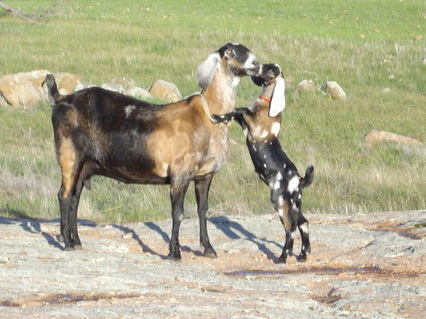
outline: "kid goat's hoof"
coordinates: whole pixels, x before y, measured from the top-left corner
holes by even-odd
[[[307,260],[307,255],[304,253],[299,254],[301,255],[296,256],[296,260],[299,262],[306,262]]]

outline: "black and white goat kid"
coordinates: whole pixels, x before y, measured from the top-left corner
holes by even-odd
[[[279,66],[275,64],[266,64],[261,66],[259,74],[252,77],[253,82],[263,88],[262,93],[250,108],[239,108],[232,112],[222,115],[212,115],[212,123],[226,123],[234,118],[242,126],[251,158],[256,171],[260,177],[271,189],[271,200],[285,228],[286,238],[283,250],[278,262],[285,263],[288,255],[292,255],[294,239],[292,233],[299,229],[302,241],[301,253],[296,257],[298,261],[306,261],[306,255],[310,252],[309,225],[301,210],[302,198],[302,189],[308,186],[312,183],[314,175],[314,167],[310,166],[306,169],[305,178],[299,175],[296,167],[283,151],[278,138],[282,113],[285,107],[285,83],[282,72]]]

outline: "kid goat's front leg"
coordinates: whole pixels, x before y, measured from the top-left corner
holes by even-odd
[[[244,115],[252,115],[253,113],[247,108],[238,108],[234,111],[226,114],[220,115],[212,115],[211,117],[211,121],[216,124],[221,123],[227,124],[230,120],[234,120],[234,119],[241,125],[243,118]]]

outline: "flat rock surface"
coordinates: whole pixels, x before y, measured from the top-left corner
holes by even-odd
[[[198,219],[184,219],[181,228],[182,262],[165,261],[172,221],[102,225],[80,220],[79,229],[84,250],[69,252],[62,251],[62,244],[57,241],[59,230],[58,221],[0,218],[0,318],[337,318],[423,318],[426,311],[426,227],[426,211],[389,212],[350,216],[336,215],[309,215],[312,250],[306,263],[298,263],[294,257],[289,258],[287,264],[276,264],[284,241],[284,231],[276,215],[211,217],[208,224],[210,239],[219,256],[216,260],[204,257],[199,244]],[[295,238],[295,253],[300,249],[300,237]]]

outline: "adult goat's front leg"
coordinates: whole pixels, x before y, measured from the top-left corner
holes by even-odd
[[[180,178],[172,178],[171,183],[170,195],[171,199],[172,213],[172,220],[173,222],[171,238],[169,245],[169,254],[166,259],[177,261],[181,261],[181,256],[179,238],[179,233],[180,225],[183,219],[184,215],[184,200],[187,189],[189,184],[189,180]]]
[[[199,219],[200,231],[200,241],[205,250],[204,251],[204,256],[212,258],[216,258],[217,254],[210,243],[207,228],[207,219],[206,215],[208,210],[208,198],[210,186],[213,178],[214,174],[210,174],[194,181],[195,186],[195,190],[197,205],[197,210]]]

